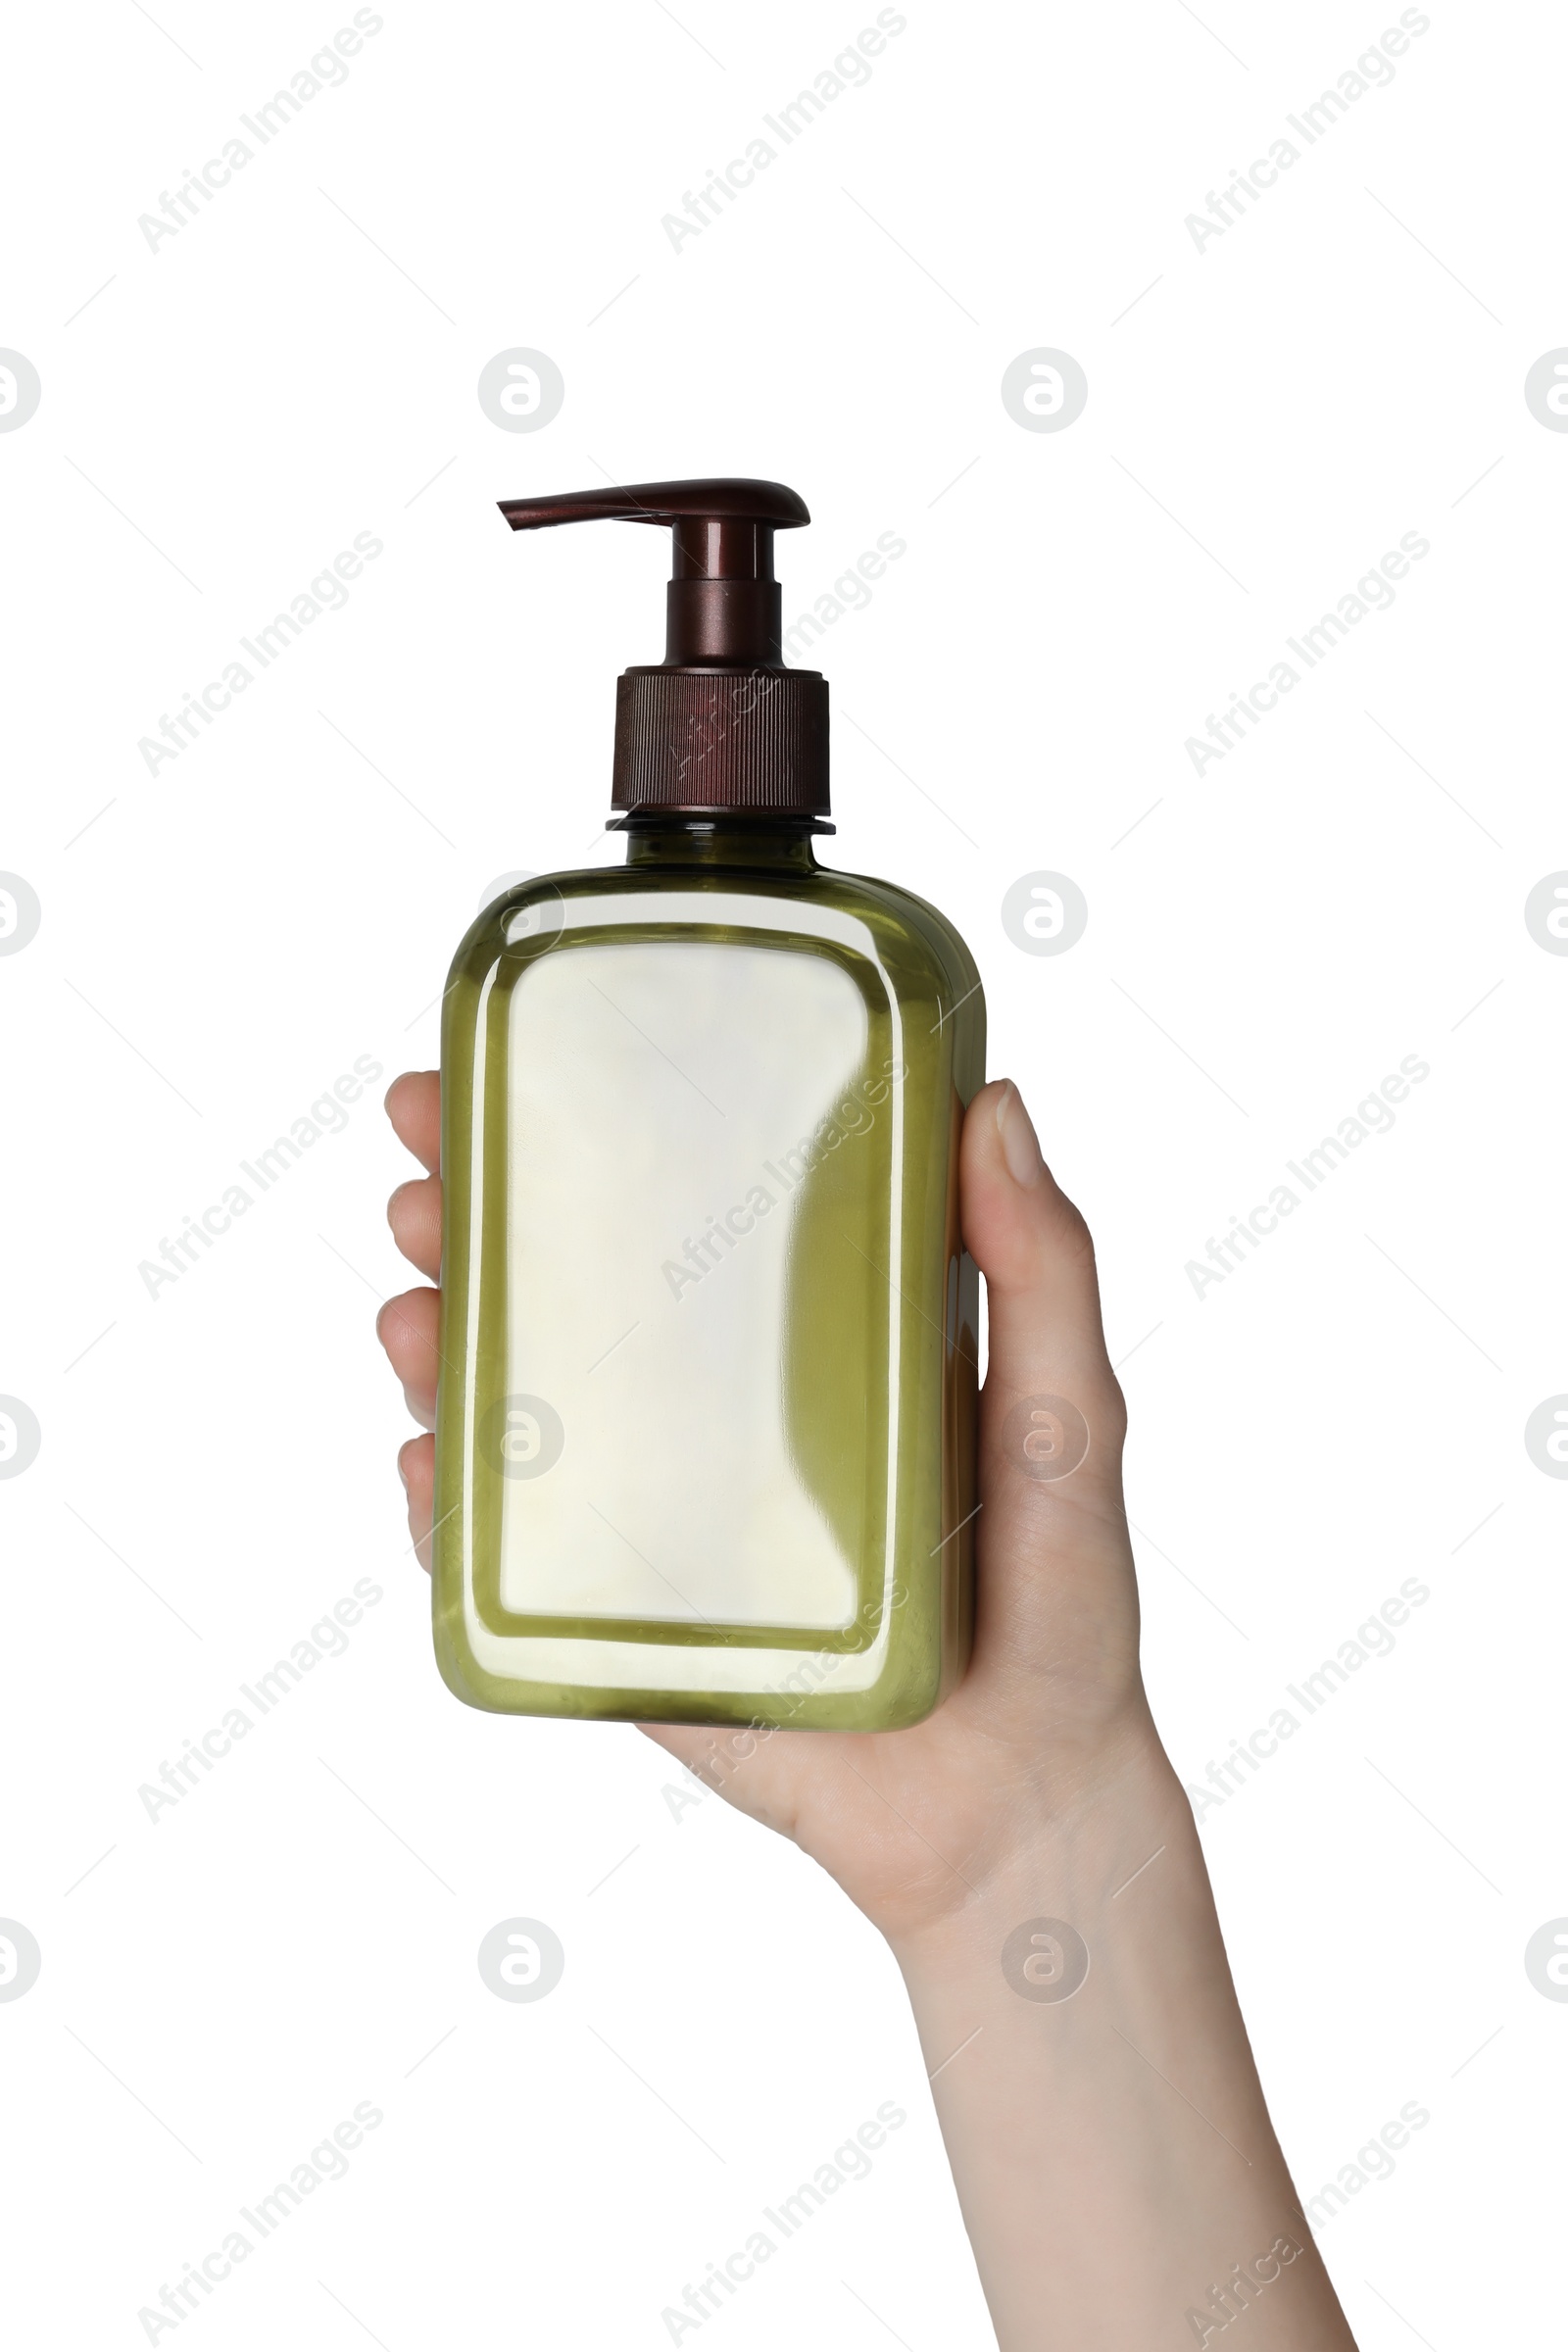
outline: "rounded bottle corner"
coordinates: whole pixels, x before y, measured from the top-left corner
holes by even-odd
[[[463,1673],[460,1653],[456,1645],[451,1642],[437,1613],[432,1626],[432,1648],[439,1675],[448,1691],[462,1703],[477,1711],[494,1712],[469,1684]]]
[[[484,1689],[488,1679],[477,1664],[462,1632],[461,1599],[454,1611],[449,1575],[440,1556],[439,1537],[432,1574],[431,1642],[438,1673],[447,1690],[464,1705],[482,1713],[507,1712]]]

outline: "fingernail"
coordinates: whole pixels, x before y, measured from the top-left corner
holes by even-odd
[[[997,1105],[997,1123],[1008,1171],[1015,1182],[1025,1188],[1034,1186],[1044,1174],[1044,1163],[1034,1127],[1014,1086],[1008,1081]]]
[[[409,1481],[400,1454],[397,1460],[397,1468],[400,1479],[404,1487],[406,1495],[409,1492]]]

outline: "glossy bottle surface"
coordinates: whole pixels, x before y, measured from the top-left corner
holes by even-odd
[[[956,1142],[962,1106],[983,1080],[983,1007],[972,959],[944,917],[895,887],[817,868],[807,826],[752,821],[634,825],[627,866],[536,879],[487,908],[459,949],[446,1000],[443,1041],[443,1305],[437,1437],[434,1624],[440,1669],[458,1695],[485,1709],[638,1719],[876,1729],[918,1721],[963,1669],[970,1618],[977,1283],[957,1235]]]

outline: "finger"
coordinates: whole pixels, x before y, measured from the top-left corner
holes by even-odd
[[[390,1196],[387,1216],[398,1249],[420,1272],[437,1281],[440,1277],[442,1191],[439,1176],[406,1181]]]
[[[440,1151],[440,1079],[438,1071],[406,1072],[393,1081],[384,1099],[388,1116],[397,1136],[432,1174],[439,1174]]]
[[[388,1300],[377,1315],[376,1332],[402,1384],[411,1414],[426,1429],[434,1429],[438,1363],[439,1292],[423,1289],[412,1291]]]
[[[1106,1418],[1119,1446],[1121,1405],[1104,1342],[1093,1244],[1082,1215],[1055,1183],[1042,1156],[1032,1122],[1013,1084],[1004,1081],[989,1084],[972,1102],[965,1120],[959,1160],[964,1242],[987,1280],[991,1360],[987,1384],[1019,1398],[1049,1390],[1054,1380],[1066,1380],[1068,1396],[1081,1389]]]
[[[1029,1674],[1050,1673],[1055,1687],[1084,1693],[1091,1704],[1118,1701],[1136,1689],[1137,1607],[1119,1474],[1126,1409],[1105,1348],[1092,1241],[1084,1220],[1044,1164],[1033,1127],[1014,1087],[1002,1081],[984,1088],[967,1111],[959,1152],[964,1243],[986,1277],[991,1348],[982,1405],[977,1642]]]
[[[408,1518],[416,1555],[427,1573],[431,1566],[431,1533],[433,1517],[434,1436],[424,1435],[407,1442],[398,1453],[398,1466],[408,1498]]]
[[[1032,1525],[1052,1504],[1088,1505],[1120,1523],[1120,1459],[1126,1409],[1105,1349],[1092,1239],[1080,1213],[1060,1190],[1042,1158],[1032,1123],[1013,1085],[997,1081],[977,1095],[966,1115],[959,1158],[965,1245],[987,1279],[990,1343],[983,1419],[983,1459],[1004,1481],[991,1498],[1026,1510]]]

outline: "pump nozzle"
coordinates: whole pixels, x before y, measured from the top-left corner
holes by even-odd
[[[613,803],[618,810],[737,808],[823,817],[827,808],[827,688],[819,673],[786,670],[782,663],[781,592],[773,573],[773,531],[809,523],[805,501],[784,485],[762,479],[704,478],[590,490],[501,502],[500,511],[514,531],[602,518],[666,525],[672,531],[673,564],[666,594],[666,647],[662,665],[631,667],[618,680]]]
[[[568,493],[543,498],[500,502],[500,511],[514,529],[549,527],[573,521],[611,518],[671,527],[674,562],[667,594],[665,666],[782,666],[780,591],[773,574],[773,531],[809,523],[805,501],[784,485],[762,480],[711,478]]]

